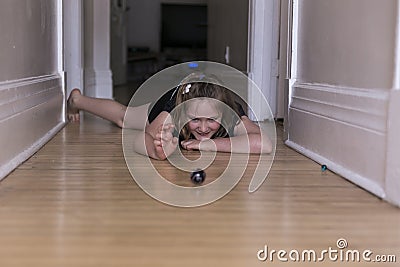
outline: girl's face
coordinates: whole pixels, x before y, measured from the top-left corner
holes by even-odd
[[[189,120],[187,124],[188,129],[191,134],[198,140],[202,140],[209,139],[218,131],[221,125],[220,123],[222,116],[221,112],[213,105],[210,100],[203,100],[192,100],[188,106],[186,111]]]

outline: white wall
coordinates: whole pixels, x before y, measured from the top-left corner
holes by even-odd
[[[2,35],[0,39],[0,145],[1,149],[0,158],[0,179],[6,175],[32,154],[58,131],[64,124],[64,109],[63,79],[61,71],[61,62],[59,45],[61,41],[59,33],[61,28],[58,0],[50,0],[37,2],[26,0],[15,1],[11,0],[0,1],[0,31]]]
[[[42,56],[41,55],[54,54],[57,52],[56,39],[56,30],[55,1],[41,1],[39,4],[32,1],[17,1],[7,0],[1,2],[0,16],[2,39],[1,37],[0,70],[0,81],[13,80],[24,78],[56,73],[57,67],[57,58]]]
[[[399,179],[390,173],[390,169],[398,165],[388,164],[388,159],[394,160],[395,156],[387,153],[393,142],[388,139],[391,135],[389,131],[399,129],[390,129],[389,124],[393,117],[390,110],[397,110],[392,107],[400,105],[395,81],[397,44],[396,39],[398,23],[398,0],[338,0],[332,1],[302,0],[296,2],[293,39],[292,72],[288,121],[288,144],[350,180],[373,193],[394,203],[400,205],[400,186],[393,190],[394,182]]]
[[[391,89],[393,78],[396,19],[396,0],[342,0],[328,1],[308,0],[301,2],[300,8],[299,35],[299,61],[297,78],[308,82],[341,85],[349,87]]]
[[[160,16],[161,8],[160,10],[161,3],[178,3],[201,4],[206,4],[207,0],[133,0],[127,0],[127,5],[130,9],[127,13],[127,24],[128,36],[127,38],[128,46],[136,46],[149,47],[151,51],[160,52],[160,35],[161,27],[160,29],[161,20]]]

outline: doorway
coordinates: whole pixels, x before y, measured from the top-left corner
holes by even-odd
[[[125,21],[125,39],[117,36],[117,48],[112,47],[111,62],[117,62],[124,59],[126,79],[114,79],[114,95],[117,100],[128,97],[134,93],[135,89],[148,78],[162,69],[183,62],[204,60],[223,63],[247,73],[247,53],[249,0],[189,0],[175,1],[157,0],[153,1],[141,0],[111,0],[113,6],[121,5],[124,11],[117,16],[111,15],[111,25]],[[114,78],[123,77],[123,75],[113,74]],[[111,26],[111,30],[116,29],[121,31],[121,28]],[[116,67],[112,67],[113,71],[122,71]],[[121,55],[121,50],[126,51],[126,55]],[[122,40],[126,40],[125,44],[118,43]],[[112,38],[117,34],[111,33]]]
[[[74,54],[79,56],[70,58],[68,64],[75,66],[77,75],[68,75],[82,88],[86,90],[87,80],[93,83],[91,96],[102,97],[113,97],[118,100],[117,92],[112,93],[110,65],[114,65],[112,69],[114,82],[128,86],[121,90],[128,100],[140,83],[164,66],[160,64],[161,44],[160,40],[161,30],[161,4],[176,2],[167,0],[155,0],[151,1],[141,0],[104,0],[101,5],[86,4],[93,1],[71,0],[71,3],[76,3],[78,14],[76,18],[77,25],[74,29]],[[249,39],[249,35],[255,30],[249,22],[252,17],[250,7],[253,2],[265,2],[260,0],[180,0],[179,4],[194,5],[207,5],[207,47],[206,60],[225,63],[250,75],[252,71],[248,64],[256,58],[263,67],[271,61],[265,56],[272,51],[259,54],[255,53],[250,54],[250,44],[262,44],[263,48],[267,47],[264,42],[270,38],[262,31],[256,32],[261,42]],[[261,21],[266,26],[276,28],[280,26],[279,17],[274,14],[273,18],[278,18],[278,23],[272,24],[272,20],[265,20],[271,18],[265,14],[268,9],[264,8],[256,21]],[[87,27],[83,9],[85,3],[85,9],[92,9],[92,18],[88,22],[93,24],[91,29]],[[93,78],[88,77],[86,69],[90,70],[91,63],[97,75]],[[115,25],[98,25],[102,19],[107,17],[110,22],[114,21]],[[283,101],[276,97],[268,98],[270,103],[279,103],[284,108]],[[131,70],[128,61],[130,60],[141,62]],[[131,74],[138,79],[132,86],[128,83]],[[96,59],[85,53],[86,49],[89,52],[96,50]],[[274,92],[275,87],[266,82],[264,87]],[[118,36],[119,40],[116,42],[109,40],[111,36]],[[120,47],[111,49],[111,43],[118,43]],[[285,61],[281,60],[274,65],[281,67]],[[268,2],[280,3],[280,0],[269,0]],[[116,15],[111,13],[112,8],[118,11]],[[281,79],[285,79],[285,74],[279,74]],[[137,16],[132,16],[133,11],[138,12]],[[130,24],[136,27],[134,32]],[[108,40],[108,45],[104,44],[104,40]],[[104,56],[106,52],[112,57]],[[94,26],[99,29],[93,32]],[[261,81],[265,81],[265,77],[261,77]],[[123,71],[119,74],[117,68]],[[285,46],[281,41],[280,47]],[[91,39],[96,38],[96,43]],[[277,39],[272,41],[278,43]],[[109,34],[112,28],[113,33]],[[204,23],[200,24],[204,28]],[[92,47],[87,46],[91,43]],[[101,87],[99,91],[97,87]]]

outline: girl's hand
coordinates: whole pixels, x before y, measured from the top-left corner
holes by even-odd
[[[168,123],[160,126],[154,140],[155,150],[158,157],[158,158],[162,160],[167,158],[169,156],[176,150],[178,142],[178,138],[173,136],[174,125],[172,123]]]
[[[182,141],[181,144],[182,148],[186,149],[187,150],[199,150],[200,142],[199,140],[194,139],[190,139],[186,141]]]
[[[215,146],[213,141],[211,139],[201,140],[193,139],[189,139],[191,140],[183,141],[182,140],[181,145],[184,149],[189,150],[195,150],[210,151],[214,149],[211,149]]]

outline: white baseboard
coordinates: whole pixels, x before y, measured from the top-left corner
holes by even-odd
[[[386,126],[387,108],[389,96],[389,90],[375,89],[369,89],[349,88],[325,85],[318,84],[296,83],[293,87],[290,108],[301,110],[352,125],[368,130],[382,133],[386,133]]]
[[[42,137],[37,140],[28,147],[21,151],[18,155],[13,158],[10,159],[6,162],[0,166],[0,181],[4,178],[16,168],[21,164],[28,159],[34,154],[44,145],[52,138],[64,127],[65,123],[61,122],[60,123],[56,125]]]
[[[36,77],[0,83],[0,146],[2,149],[0,156],[0,179],[4,178],[6,175],[32,155],[62,128],[65,122],[64,106],[63,81],[62,77],[58,75],[48,75],[46,76]]]
[[[289,108],[289,134],[286,144],[321,164],[326,164],[328,168],[349,180],[382,198],[386,198],[386,162],[387,128],[388,107],[390,90],[349,88],[317,84],[301,83],[297,82],[292,86]]]
[[[400,111],[400,90],[393,90],[390,96],[388,112],[389,113],[388,120],[388,132],[387,139],[386,162],[386,174],[385,185],[387,196],[387,200],[392,203],[396,205],[400,206],[400,139],[400,121],[399,117]]]
[[[112,99],[113,97],[112,73],[111,70],[101,70],[89,69],[85,69],[85,95],[92,97],[101,98]]]
[[[74,67],[73,69],[72,67],[70,72],[66,72],[66,85],[68,86],[66,89],[66,96],[68,97],[73,89],[78,88],[82,90],[83,90],[84,86],[84,73],[83,69],[78,67]]]
[[[288,140],[285,144],[295,150],[318,163],[321,165],[325,165],[329,167],[329,171],[330,170],[334,172],[352,182],[383,199],[386,197],[385,191],[379,184],[368,178],[364,177],[353,171],[340,165],[335,162],[324,157],[297,144],[293,142]]]

